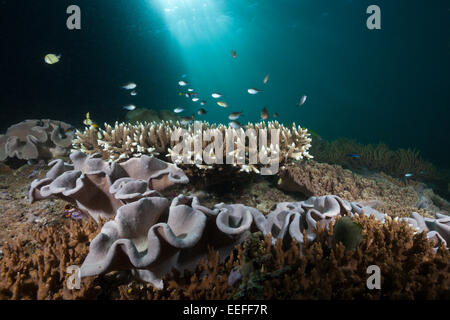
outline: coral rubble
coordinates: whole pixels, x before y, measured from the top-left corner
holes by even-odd
[[[15,158],[27,160],[46,159],[51,159],[68,155],[72,145],[72,140],[74,136],[74,128],[69,124],[59,121],[46,119],[42,120],[27,120],[9,127],[5,135],[0,135],[0,162],[8,158]]]

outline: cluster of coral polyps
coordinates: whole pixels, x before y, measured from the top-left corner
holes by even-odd
[[[217,125],[197,121],[193,124],[186,126],[179,122],[164,121],[157,122],[129,124],[116,122],[114,126],[104,124],[105,129],[86,128],[83,132],[77,131],[73,144],[73,148],[88,154],[100,153],[105,160],[114,161],[145,155],[165,156],[174,163],[181,165],[194,165],[200,169],[211,169],[216,165],[226,163],[237,167],[242,171],[259,173],[261,167],[266,167],[275,162],[281,166],[294,160],[313,158],[308,151],[311,146],[311,139],[307,129],[303,129],[293,123],[291,128],[286,127],[276,121],[272,122],[264,122],[253,124],[249,123],[243,128],[232,128],[221,124]]]

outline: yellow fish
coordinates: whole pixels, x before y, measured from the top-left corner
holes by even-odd
[[[228,106],[228,104],[226,102],[222,101],[218,101],[217,103],[220,107],[227,108]]]
[[[51,65],[59,62],[61,57],[60,53],[59,55],[51,54],[47,54],[44,59],[46,63]]]
[[[97,129],[99,126],[90,119],[90,113],[89,111],[86,115],[86,119],[82,122],[86,125],[94,128]]]

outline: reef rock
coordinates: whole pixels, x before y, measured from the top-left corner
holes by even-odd
[[[133,202],[145,197],[158,196],[158,192],[178,183],[184,184],[189,182],[188,178],[177,166],[152,157],[146,156],[131,159],[123,163],[109,163],[102,160],[95,154],[89,156],[80,152],[75,152],[70,155],[73,164],[66,164],[62,159],[55,160],[50,163],[51,168],[44,179],[37,179],[32,182],[29,194],[30,202],[50,198],[60,198],[75,203],[82,212],[90,214],[97,221],[99,217],[108,218],[113,218],[120,207],[127,203]]]
[[[8,157],[26,160],[45,159],[51,159],[68,155],[72,144],[72,140],[75,133],[74,129],[70,124],[60,121],[46,119],[42,120],[27,120],[9,127],[5,135],[0,135],[0,161],[6,160]]]
[[[375,207],[382,212],[388,212],[392,215],[406,217],[415,211],[431,216],[438,212],[447,212],[450,206],[445,200],[436,195],[429,189],[419,191],[420,186],[413,182],[406,183],[382,173],[372,174],[368,176],[355,173],[338,165],[334,165],[308,160],[300,163],[286,166],[279,174],[277,187],[285,191],[301,193],[307,197],[333,194],[349,201],[355,201],[359,203],[370,203],[370,207]]]

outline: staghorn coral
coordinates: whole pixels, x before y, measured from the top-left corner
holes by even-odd
[[[79,265],[88,252],[89,242],[100,229],[102,223],[98,225],[92,220],[88,221],[76,221],[72,220],[62,228],[46,227],[39,231],[31,231],[34,239],[32,243],[19,239],[14,243],[6,243],[3,249],[3,257],[0,262],[0,299],[34,299],[95,299],[101,292],[100,288],[92,278],[82,279],[81,290],[68,290],[66,284],[70,274],[66,272],[66,268],[72,265]]]
[[[309,161],[287,166],[280,171],[277,186],[282,190],[301,193],[307,196],[320,196],[328,194],[334,194],[342,198],[352,201],[362,202],[369,201],[380,211],[388,213],[392,216],[408,216],[411,212],[420,210],[420,214],[431,215],[436,212],[442,212],[436,205],[418,206],[419,202],[423,197],[424,192],[420,190],[420,184],[409,182],[408,184],[383,174],[379,174],[368,176],[362,176],[340,166],[316,162],[314,159]],[[429,191],[425,194],[427,199],[433,199],[442,200],[438,203],[444,211],[448,209],[444,199],[430,193],[429,189],[424,189]]]
[[[58,197],[76,204],[79,209],[85,213],[91,215],[96,221],[100,217],[113,218],[117,210],[125,204],[146,197],[159,195],[158,191],[164,190],[172,185],[180,183],[185,184],[189,181],[181,169],[174,165],[155,158],[146,156],[130,159],[123,163],[107,163],[94,154],[89,156],[78,151],[70,155],[73,165],[67,164],[60,160],[56,160],[50,163],[51,169],[44,179],[37,179],[32,182],[29,194],[30,202],[50,198]]]
[[[5,135],[0,135],[0,161],[15,157],[19,159],[27,160],[50,159],[68,155],[71,147],[74,134],[74,128],[70,125],[61,121],[45,119],[43,120],[27,120],[9,127]]]
[[[249,130],[247,138],[244,129],[235,129],[222,125],[210,124],[206,122],[198,122],[185,128],[178,122],[164,121],[162,122],[138,123],[134,125],[122,123],[116,123],[114,127],[105,123],[105,129],[88,128],[83,132],[77,131],[77,136],[73,143],[74,149],[91,154],[100,153],[104,159],[114,161],[144,154],[167,156],[172,162],[181,166],[189,164],[199,169],[213,169],[223,163],[227,157],[231,158],[230,162],[241,171],[259,173],[262,166],[276,162],[281,165],[296,160],[312,158],[308,152],[311,140],[307,130],[293,124],[290,129],[275,121],[266,123],[248,124],[245,129]],[[191,151],[185,155],[175,148],[180,142],[181,136],[183,144]],[[223,156],[223,162],[214,163],[216,159],[214,150]],[[277,130],[279,137],[274,144],[272,140],[277,137],[270,134],[272,129]],[[267,146],[258,150],[257,143],[261,143],[266,138]],[[250,161],[250,155],[257,153],[260,152],[257,159]],[[261,157],[270,158],[262,165]],[[204,162],[205,155],[210,158],[209,163]],[[256,143],[246,143],[247,139]]]

